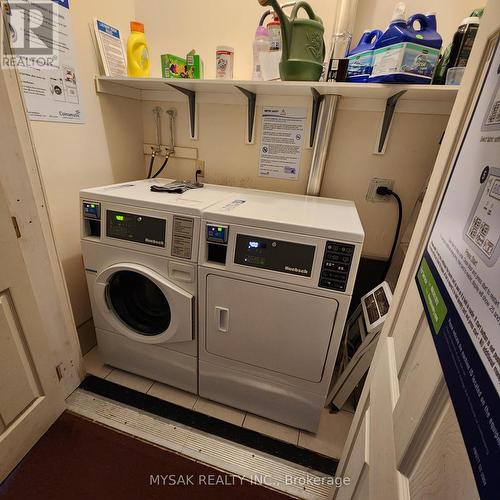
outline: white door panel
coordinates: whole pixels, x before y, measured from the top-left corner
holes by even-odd
[[[11,218],[3,192],[0,185],[0,277],[0,482],[4,479],[64,409],[64,398],[49,351],[48,341],[43,331],[43,323],[38,310]]]
[[[0,415],[5,425],[10,425],[41,393],[36,374],[33,370],[33,362],[29,352],[26,348],[26,342],[9,290],[4,290],[0,295],[0,334],[1,338],[0,361]]]
[[[64,390],[58,379],[47,335],[52,317],[47,320],[41,314],[35,299],[35,292],[26,267],[25,258],[45,273],[46,281],[49,286],[63,286],[59,279],[51,275],[53,268],[47,266],[49,251],[47,242],[52,235],[42,223],[29,181],[38,174],[30,141],[20,88],[15,71],[2,69],[0,73],[0,251],[0,484],[10,472],[64,410]],[[59,310],[50,300],[42,303],[47,305],[46,316],[65,310],[63,305]],[[66,362],[70,359],[73,339],[64,346],[67,358],[58,360]],[[8,29],[1,29],[3,48],[8,47]],[[61,315],[60,322],[65,324],[65,317]],[[13,199],[13,190],[20,195]],[[22,185],[22,190],[15,187],[16,183]],[[36,293],[44,293],[37,286]],[[61,299],[56,291],[55,300]],[[28,225],[30,230],[23,231]]]
[[[209,275],[207,279],[206,350],[212,354],[250,365],[311,381],[317,382],[321,380],[334,325],[338,304],[335,300],[310,294],[277,287],[253,283],[238,279]]]

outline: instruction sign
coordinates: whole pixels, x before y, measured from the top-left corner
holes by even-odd
[[[259,175],[269,177],[297,180],[299,173],[300,162],[303,146],[305,125],[307,114],[307,108],[281,107],[264,107],[262,115],[262,130],[260,152]]]
[[[31,120],[83,123],[83,115],[74,57],[74,43],[71,25],[69,0],[10,0],[6,6],[6,16],[10,32],[10,45],[12,49],[12,55],[3,47],[2,66],[15,66],[18,70],[27,108],[27,114]]]
[[[416,281],[460,426],[481,498],[496,498],[500,489],[500,369],[500,162],[500,51],[497,40],[481,90],[457,157],[416,277]]]

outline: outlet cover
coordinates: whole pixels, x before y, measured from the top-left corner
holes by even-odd
[[[394,186],[395,182],[393,179],[376,178],[372,178],[370,182],[366,196],[366,200],[372,202],[386,202],[390,201],[390,196],[382,196],[377,194],[376,191],[378,187],[383,186],[388,188],[392,190]]]

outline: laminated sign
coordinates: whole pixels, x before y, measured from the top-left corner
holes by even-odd
[[[82,100],[75,59],[69,0],[11,0],[5,4],[5,24],[0,22],[0,26],[6,26],[9,31],[9,38],[1,36],[2,68],[18,70],[26,104],[28,117],[32,120],[77,123],[83,123],[83,113]]]
[[[481,498],[497,498],[500,490],[500,314],[500,109],[500,49],[497,40],[476,102],[461,145],[416,277],[417,284],[449,391],[457,416]]]
[[[307,108],[273,107],[264,107],[262,115],[262,131],[260,156],[259,175],[263,176],[296,180],[299,174],[299,168],[304,139],[304,131],[307,112]]]

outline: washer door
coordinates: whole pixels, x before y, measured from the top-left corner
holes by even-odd
[[[95,300],[101,313],[109,324],[111,329],[136,341],[149,344],[153,344],[173,342],[183,342],[193,340],[193,296],[176,285],[170,282],[158,273],[146,267],[136,264],[116,264],[104,270],[97,276],[94,289],[95,293]]]

